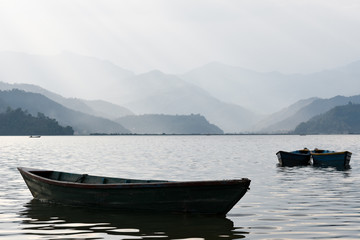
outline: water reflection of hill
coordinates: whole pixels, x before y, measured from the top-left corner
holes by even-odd
[[[243,234],[249,234],[246,232],[242,232],[234,228],[232,221],[224,217],[204,216],[191,215],[159,214],[148,213],[144,214],[138,213],[121,213],[113,211],[96,209],[79,208],[43,203],[36,200],[32,200],[26,205],[26,209],[20,213],[23,220],[21,226],[24,234],[54,238],[61,236],[67,239],[98,239],[107,238],[115,235],[124,239],[134,238],[171,239],[201,238],[206,239],[237,239],[245,237]]]

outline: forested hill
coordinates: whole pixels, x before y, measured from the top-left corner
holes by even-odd
[[[133,116],[128,116],[120,118],[116,121],[134,133],[139,134],[202,134],[223,134],[224,132],[220,128],[215,125],[209,123],[206,118],[198,114],[184,115],[175,115],[153,114],[145,114],[147,115]]]
[[[37,118],[19,108],[15,110],[8,108],[6,112],[0,113],[0,135],[73,135],[74,131],[71,126],[64,127],[60,126],[56,120],[46,117],[43,113],[38,113]]]
[[[43,95],[14,89],[9,91],[0,91],[0,112],[5,111],[8,106],[14,109],[20,108],[25,110],[34,116],[39,112],[59,122],[60,125],[65,126],[71,126],[74,130],[76,134],[86,135],[92,133],[100,132],[105,133],[130,133],[130,131],[124,128],[124,127],[117,123],[108,119],[97,117],[67,108],[60,104],[51,100]]]
[[[349,104],[342,106],[338,106],[334,108],[323,114],[316,116],[312,118],[308,121],[304,123],[299,124],[296,128],[294,132],[296,134],[339,134],[360,133],[360,104],[353,104],[350,102]]]

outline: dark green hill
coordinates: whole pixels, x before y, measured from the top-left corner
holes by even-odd
[[[97,117],[87,114],[69,109],[60,104],[55,102],[40,94],[27,92],[15,89],[10,91],[0,91],[0,112],[6,110],[7,107],[14,109],[20,108],[35,116],[39,112],[40,112],[49,117],[57,120],[61,126],[72,126],[76,134],[88,134],[100,132],[103,133],[112,133],[127,134],[131,132],[117,123],[104,118]]]
[[[132,133],[141,134],[223,134],[223,131],[215,125],[209,123],[206,118],[198,114],[184,115],[174,115],[152,114],[146,114],[148,115],[132,116],[128,116],[120,118],[117,121],[125,127],[131,130]]]
[[[40,113],[37,114],[37,117],[32,116],[32,115],[25,112],[19,108],[15,110],[8,108],[6,112],[0,113],[0,135],[73,135],[74,131],[71,126],[64,127],[60,126],[56,120],[48,118],[44,114]]]
[[[342,106],[338,106],[330,110],[323,114],[316,116],[312,118],[308,121],[302,123],[297,126],[294,132],[296,134],[341,134],[356,133],[360,133],[360,104],[353,104],[350,102],[349,104]]]
[[[263,129],[262,128],[262,132],[290,132],[294,130],[300,123],[305,122],[318,115],[325,113],[333,108],[337,106],[341,106],[345,105],[349,102],[360,104],[360,95],[357,95],[348,97],[342,96],[337,96],[327,99],[314,99],[308,103],[301,108],[296,110],[296,112],[292,112],[292,114],[287,116],[281,120],[270,125]],[[285,116],[282,112],[276,114],[279,114]],[[294,105],[288,108],[293,109]]]

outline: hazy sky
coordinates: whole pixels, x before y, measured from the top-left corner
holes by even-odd
[[[109,60],[124,68],[140,73],[156,69],[169,73],[182,73],[210,62],[215,61],[260,71],[278,71],[286,73],[303,72],[310,72],[338,66],[360,59],[360,1],[356,0],[122,0],[0,0],[0,51],[16,51],[37,54],[56,54],[67,51]]]

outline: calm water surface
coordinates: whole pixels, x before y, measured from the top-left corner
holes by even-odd
[[[0,188],[0,239],[242,239],[360,239],[360,135],[328,135],[326,136],[97,136],[43,137],[36,139],[25,137],[0,137],[0,177],[2,181]],[[229,213],[226,217],[211,217],[184,215],[146,214],[135,214],[70,207],[41,203],[33,199],[16,168],[20,166],[130,178],[182,180],[201,180],[226,179],[247,177],[252,180],[251,189]],[[301,167],[287,168],[278,167],[275,153],[279,150],[292,150],[305,147],[312,149],[316,147],[337,150],[347,150],[353,152],[350,170],[343,171],[330,168]]]

